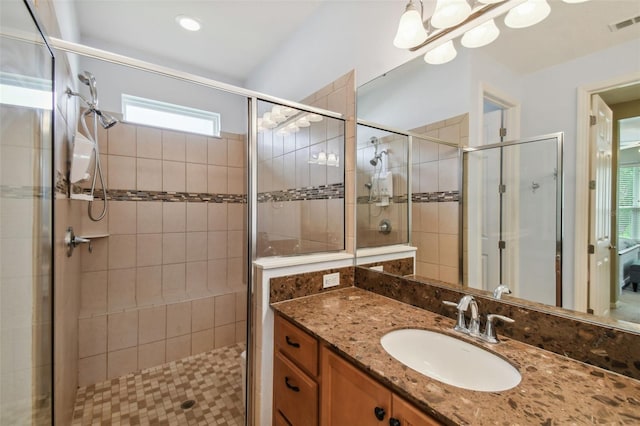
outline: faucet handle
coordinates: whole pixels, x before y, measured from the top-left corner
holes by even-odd
[[[443,305],[454,307],[457,309],[458,315],[457,323],[454,328],[454,330],[465,333],[468,333],[468,328],[467,328],[463,309],[460,309],[459,303],[448,301],[443,301]]]
[[[494,322],[495,319],[498,319],[508,323],[513,323],[516,321],[506,316],[495,314],[488,314],[487,317],[485,332],[481,336],[482,339],[490,343],[498,343],[495,333]]]

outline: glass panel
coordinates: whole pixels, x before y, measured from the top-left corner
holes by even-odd
[[[465,181],[465,215],[464,222],[465,262],[468,272],[465,276],[465,284],[471,287],[492,290],[501,283],[507,285],[516,297],[548,304],[555,304],[556,290],[555,260],[557,232],[558,142],[557,138],[548,138],[514,145],[464,153]]]
[[[51,321],[52,293],[51,265],[52,257],[52,173],[52,57],[24,3],[20,1],[4,1],[0,10],[0,56],[0,197],[0,387],[0,425],[28,424],[51,425],[52,389],[52,325]]]
[[[284,107],[264,101],[258,101],[258,158],[257,257],[301,254],[328,251],[345,250],[344,200],[344,120],[337,119]]]
[[[357,192],[357,248],[363,248],[408,243],[408,158],[409,140],[407,136],[380,130],[359,124],[357,130]]]

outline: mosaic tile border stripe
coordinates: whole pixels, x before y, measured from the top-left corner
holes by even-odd
[[[456,202],[460,201],[460,191],[443,191],[441,192],[415,193],[412,193],[412,202],[417,203],[446,202]]]
[[[115,201],[152,201],[175,202],[201,202],[224,203],[247,203],[246,195],[242,194],[220,194],[198,193],[157,191],[127,190],[109,189],[107,192],[107,199]],[[102,190],[97,190],[94,194],[95,199],[103,200]],[[90,189],[85,188],[80,192],[85,195],[90,195]]]
[[[49,187],[35,186],[22,186],[0,185],[0,197],[8,199],[31,199],[35,198],[42,199],[51,199],[53,194],[53,188]]]
[[[404,195],[395,196],[390,199],[391,202],[397,204],[403,203],[407,203],[408,202],[408,198],[407,194],[402,194]],[[379,201],[375,200],[371,200],[370,202],[370,197],[368,196],[359,196],[357,199],[357,204],[374,204]]]
[[[313,200],[341,199],[345,197],[344,183],[334,183],[336,184],[323,185],[312,187],[306,187],[289,189],[269,192],[263,192],[258,194],[258,203],[271,202],[298,201]]]

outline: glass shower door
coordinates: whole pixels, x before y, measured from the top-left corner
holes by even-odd
[[[500,284],[506,284],[517,297],[552,305],[561,304],[561,277],[562,195],[562,134],[555,134],[520,141],[495,144],[464,153],[465,211],[465,264],[469,273],[465,280],[466,285],[491,291]]]
[[[52,423],[52,175],[52,124],[53,58],[25,2],[13,0],[3,1],[0,10],[0,296],[0,425],[46,425]]]

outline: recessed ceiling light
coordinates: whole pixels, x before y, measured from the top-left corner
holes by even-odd
[[[183,15],[178,15],[175,19],[178,24],[186,30],[191,31],[198,31],[202,28],[200,22],[196,19]]]

